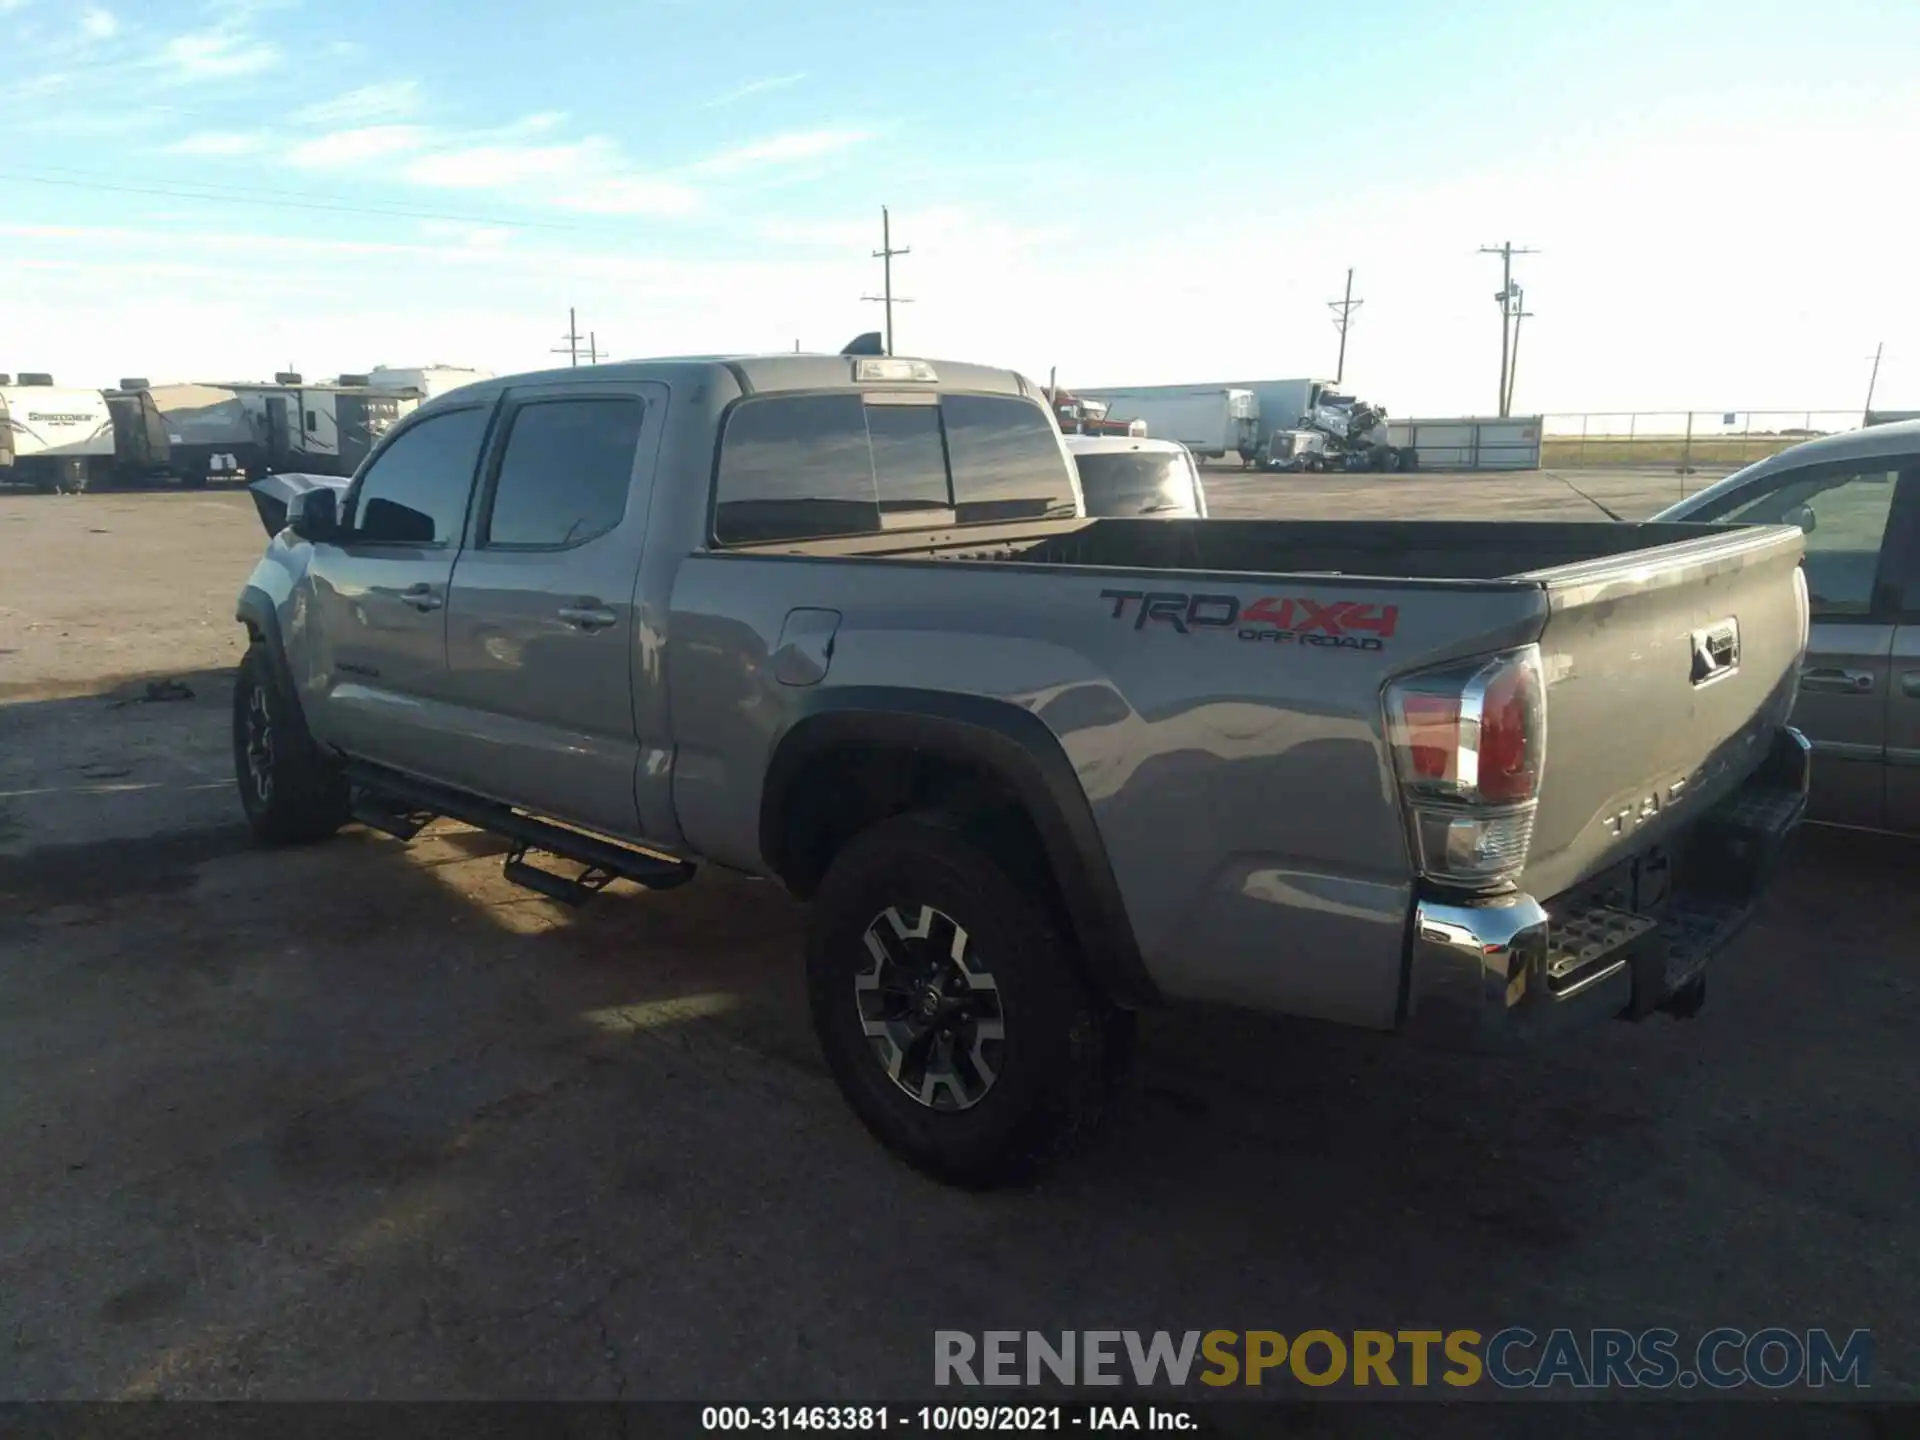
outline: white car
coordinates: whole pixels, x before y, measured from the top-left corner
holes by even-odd
[[[1191,451],[1175,441],[1146,438],[1070,435],[1064,438],[1078,468],[1087,514],[1092,517],[1143,516],[1206,518],[1208,513],[1203,486]]]

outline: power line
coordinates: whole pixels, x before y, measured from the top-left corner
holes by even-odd
[[[298,192],[255,190],[190,182],[197,189],[186,189],[175,186],[148,186],[0,171],[0,180],[105,192],[148,195],[161,198],[232,203],[268,208],[283,208],[488,225],[509,228],[575,231],[583,227],[570,224],[433,211],[407,207],[380,207],[293,198]]]
[[[1500,417],[1508,414],[1509,375],[1511,332],[1514,312],[1517,308],[1517,297],[1511,274],[1511,260],[1514,255],[1539,253],[1526,247],[1516,247],[1509,241],[1498,247],[1480,246],[1480,253],[1501,255],[1503,264],[1503,287],[1495,297],[1501,308],[1502,336],[1500,373],[1498,396]]]
[[[1352,298],[1353,272],[1351,266],[1346,273],[1346,285],[1344,299],[1326,302],[1335,313],[1334,323],[1339,333],[1340,342],[1335,384],[1339,386],[1344,376],[1344,361],[1347,344],[1347,336],[1353,314],[1365,301]]]
[[[883,205],[883,248],[872,252],[872,257],[883,259],[883,296],[862,295],[862,300],[868,302],[882,302],[885,307],[885,354],[893,355],[893,307],[895,303],[913,303],[910,298],[893,296],[891,280],[891,263],[894,256],[911,254],[909,247],[893,248],[890,239],[890,218],[888,208]]]

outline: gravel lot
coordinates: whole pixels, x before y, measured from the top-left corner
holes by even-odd
[[[717,874],[663,895],[620,886],[578,913],[504,885],[495,840],[445,823],[409,848],[356,830],[323,847],[269,854],[250,849],[229,784],[227,672],[241,651],[230,607],[262,536],[242,493],[0,497],[0,1397],[908,1397],[929,1394],[935,1328],[1393,1328],[1820,1326],[1876,1332],[1874,1399],[1920,1398],[1911,1313],[1920,1278],[1915,1229],[1920,846],[1810,831],[1760,920],[1718,969],[1699,1020],[1611,1026],[1525,1062],[1441,1056],[1372,1036],[1204,1010],[1149,1017],[1138,1079],[1101,1147],[1033,1190],[980,1195],[945,1190],[896,1165],[861,1132],[828,1080],[807,1026],[799,981],[800,910],[773,886]],[[1679,496],[1673,474],[1282,478],[1209,472],[1214,513],[1593,515],[1578,489],[1631,516]]]

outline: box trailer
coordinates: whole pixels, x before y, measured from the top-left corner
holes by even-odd
[[[1144,421],[1148,437],[1176,441],[1201,458],[1220,459],[1232,454],[1250,465],[1261,447],[1260,407],[1255,396],[1244,388],[1181,387],[1166,393],[1155,387],[1150,390],[1087,390],[1080,393],[1083,400],[1104,402],[1109,421]]]

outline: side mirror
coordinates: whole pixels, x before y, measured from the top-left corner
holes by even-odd
[[[296,536],[312,544],[334,540],[339,528],[338,492],[328,487],[319,487],[293,495],[287,506],[287,524]]]
[[[1803,503],[1790,508],[1783,514],[1781,523],[1796,525],[1805,533],[1810,534],[1817,529],[1817,518],[1809,506]]]

